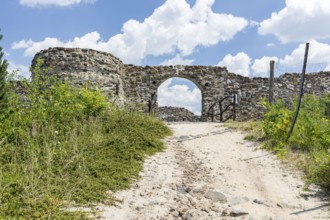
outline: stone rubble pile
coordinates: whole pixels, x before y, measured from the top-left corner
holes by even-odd
[[[188,121],[193,122],[200,121],[200,116],[195,115],[194,113],[184,108],[167,106],[163,106],[165,107],[158,107],[157,110],[157,114],[156,112],[157,117],[164,121],[173,122]]]

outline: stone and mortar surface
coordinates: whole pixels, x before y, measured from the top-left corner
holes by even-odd
[[[44,62],[42,68],[49,68],[48,74],[53,74],[65,80],[69,80],[80,86],[86,83],[97,87],[109,97],[119,103],[123,102],[125,98],[125,94],[123,90],[123,82],[124,74],[123,70],[124,64],[119,59],[108,53],[88,49],[68,48],[51,48],[51,49],[42,51],[36,55],[32,62],[32,66],[35,66],[37,57],[42,57]]]
[[[189,121],[192,122],[197,121],[195,122],[200,121],[200,116],[196,115],[192,112],[184,108],[176,107],[165,106],[161,107],[158,107],[156,112],[156,116],[160,119],[164,121],[171,122]]]
[[[157,90],[161,83],[170,78],[175,77],[185,78],[192,81],[201,90],[202,96],[202,113],[201,120],[206,121],[210,120],[208,113],[211,105],[224,97],[235,94],[238,94],[238,104],[236,108],[237,116],[237,120],[244,120],[262,117],[263,108],[259,103],[261,98],[268,98],[269,84],[269,78],[250,78],[228,72],[225,67],[211,66],[137,66],[125,64],[120,60],[111,54],[90,49],[70,48],[50,48],[37,53],[31,65],[35,65],[37,57],[41,57],[44,61],[42,68],[50,68],[49,74],[53,74],[64,79],[71,80],[80,85],[87,82],[97,86],[109,96],[113,100],[120,104],[126,101],[142,106],[146,110],[151,99],[157,94]],[[274,86],[274,100],[283,99],[286,103],[290,103],[298,93],[299,89],[300,74],[285,74],[275,79]],[[305,88],[305,92],[317,95],[325,93],[330,93],[330,72],[321,72],[306,75]]]

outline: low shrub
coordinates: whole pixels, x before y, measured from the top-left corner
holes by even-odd
[[[129,187],[132,182],[138,178],[138,174],[141,170],[145,157],[163,149],[163,144],[161,139],[170,134],[170,130],[161,122],[154,118],[110,105],[104,96],[97,90],[86,87],[76,89],[66,82],[61,82],[49,76],[45,76],[40,68],[41,60],[34,71],[32,82],[26,80],[23,84],[26,91],[25,95],[9,92],[10,100],[8,109],[0,115],[0,219],[83,219],[88,217],[87,213],[66,211],[69,206],[92,206],[99,202],[112,204],[117,200],[106,192],[110,190],[115,191]]]
[[[310,95],[305,95],[303,98],[301,107],[297,121],[293,132],[289,140],[286,140],[290,128],[294,113],[294,111],[286,108],[281,101],[273,105],[263,101],[262,103],[267,109],[262,122],[262,133],[266,140],[265,145],[266,148],[273,150],[283,157],[285,157],[288,152],[293,152],[305,158],[307,158],[304,163],[300,163],[299,166],[306,172],[309,182],[319,184],[330,190],[330,120],[329,116],[330,108],[330,95],[325,95],[321,97],[318,97]]]

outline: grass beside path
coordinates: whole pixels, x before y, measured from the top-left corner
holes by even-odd
[[[305,173],[305,179],[307,184],[313,183],[322,186],[326,191],[330,191],[330,95],[328,94],[321,97],[317,97],[310,95],[305,95],[302,104],[299,116],[294,130],[289,140],[287,141],[287,135],[290,128],[292,119],[294,114],[294,111],[285,107],[282,101],[272,105],[266,102],[261,102],[267,110],[262,121],[257,122],[253,121],[245,122],[229,122],[224,124],[229,127],[249,132],[245,139],[250,140],[260,141],[263,147],[277,154],[281,158],[296,166]]]
[[[26,81],[21,83],[27,92],[24,99],[9,89],[7,93],[9,97],[6,109],[1,109],[0,114],[0,219],[84,219],[88,218],[88,213],[65,211],[70,207],[91,207],[98,203],[112,204],[117,200],[106,192],[110,190],[115,191],[127,188],[137,179],[145,158],[163,149],[164,145],[161,139],[172,133],[163,123],[153,117],[119,108],[109,104],[104,96],[97,90],[91,90],[87,87],[79,88],[72,87],[69,83],[63,83],[56,80],[39,77],[40,69],[36,69],[33,82]]]
[[[55,219],[69,219],[86,217],[85,213],[74,213],[63,211],[63,208],[71,206],[91,206],[98,202],[110,204],[115,203],[115,198],[107,194],[108,190],[116,191],[122,189],[128,188],[132,182],[138,178],[138,174],[141,170],[145,157],[163,149],[163,144],[161,139],[170,134],[169,129],[162,123],[151,117],[118,109],[114,109],[101,117],[95,117],[87,120],[74,122],[71,130],[65,134],[58,132],[52,124],[41,125],[35,137],[26,137],[26,145],[17,145],[13,143],[6,143],[1,146],[0,153],[0,219],[42,219],[46,218]]]

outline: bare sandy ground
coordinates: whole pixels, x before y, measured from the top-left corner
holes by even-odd
[[[175,134],[166,140],[166,150],[153,156],[146,160],[140,180],[133,185],[131,189],[116,193],[115,197],[124,200],[115,207],[100,206],[102,219],[126,220],[131,219],[183,219],[187,220],[220,219],[277,220],[292,220],[330,219],[330,206],[319,195],[316,189],[307,192],[303,190],[303,183],[298,172],[279,161],[276,157],[268,152],[259,149],[257,144],[243,140],[245,135],[228,129],[219,124],[209,123],[174,123],[169,125]]]

